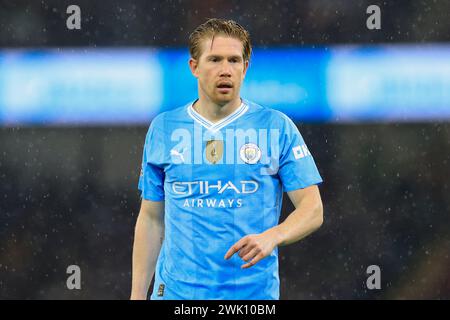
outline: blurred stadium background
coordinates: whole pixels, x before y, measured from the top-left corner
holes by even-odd
[[[302,241],[280,249],[281,299],[450,299],[450,201],[448,184],[450,157],[450,1],[409,1],[286,1],[142,1],[10,1],[0,0],[0,299],[128,299],[130,291],[133,230],[140,203],[137,183],[145,134],[152,117],[159,112],[185,104],[196,97],[196,84],[187,67],[187,39],[190,31],[209,17],[233,18],[250,30],[255,50],[242,96],[262,104],[282,110],[296,121],[315,158],[325,182],[321,187],[325,209],[325,223],[319,231]],[[66,287],[66,268],[73,264],[81,266],[82,289],[70,291]],[[68,30],[66,8],[73,3],[81,7],[81,30]],[[371,3],[381,7],[381,30],[368,30],[366,9]],[[374,264],[381,267],[381,290],[368,290],[366,268]],[[292,209],[290,202],[285,199],[281,221]]]

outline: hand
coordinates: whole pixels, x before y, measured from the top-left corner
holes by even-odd
[[[262,259],[271,254],[274,249],[279,243],[279,235],[275,229],[270,229],[260,234],[254,234],[248,235],[242,238],[232,246],[225,255],[224,257],[226,260],[230,258],[234,254],[239,251],[239,255],[244,261],[249,262],[241,266],[242,269],[248,268],[254,265]]]

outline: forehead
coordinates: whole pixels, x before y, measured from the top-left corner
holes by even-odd
[[[202,40],[202,55],[222,55],[226,56],[231,55],[236,55],[243,56],[243,46],[242,42],[238,39],[232,37],[217,35],[212,38],[206,38]]]

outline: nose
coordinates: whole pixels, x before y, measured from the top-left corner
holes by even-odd
[[[231,77],[231,65],[228,61],[224,60],[221,65],[220,74],[220,76],[227,77]]]

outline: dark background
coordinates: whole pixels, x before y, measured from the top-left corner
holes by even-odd
[[[324,180],[321,189],[324,205],[325,222],[320,230],[300,242],[280,248],[281,299],[450,299],[450,201],[449,196],[450,126],[447,121],[431,123],[297,123],[314,157]],[[133,231],[140,203],[137,185],[143,144],[147,127],[104,126],[94,127],[28,127],[0,127],[0,299],[128,299],[130,292]],[[313,1],[246,2],[231,1],[0,1],[0,44],[2,48],[137,46],[185,47],[189,32],[208,17],[234,18],[248,28],[255,46],[305,46],[361,43],[419,43],[446,42],[450,40],[450,1]],[[71,4],[80,5],[82,15],[82,31],[68,31],[65,25],[66,7]],[[369,4],[378,4],[382,11],[382,30],[366,29],[366,9]],[[66,268],[71,264],[81,266],[82,290],[68,290]],[[368,290],[366,268],[373,263],[381,268],[381,290]],[[281,220],[294,208],[286,197]]]

